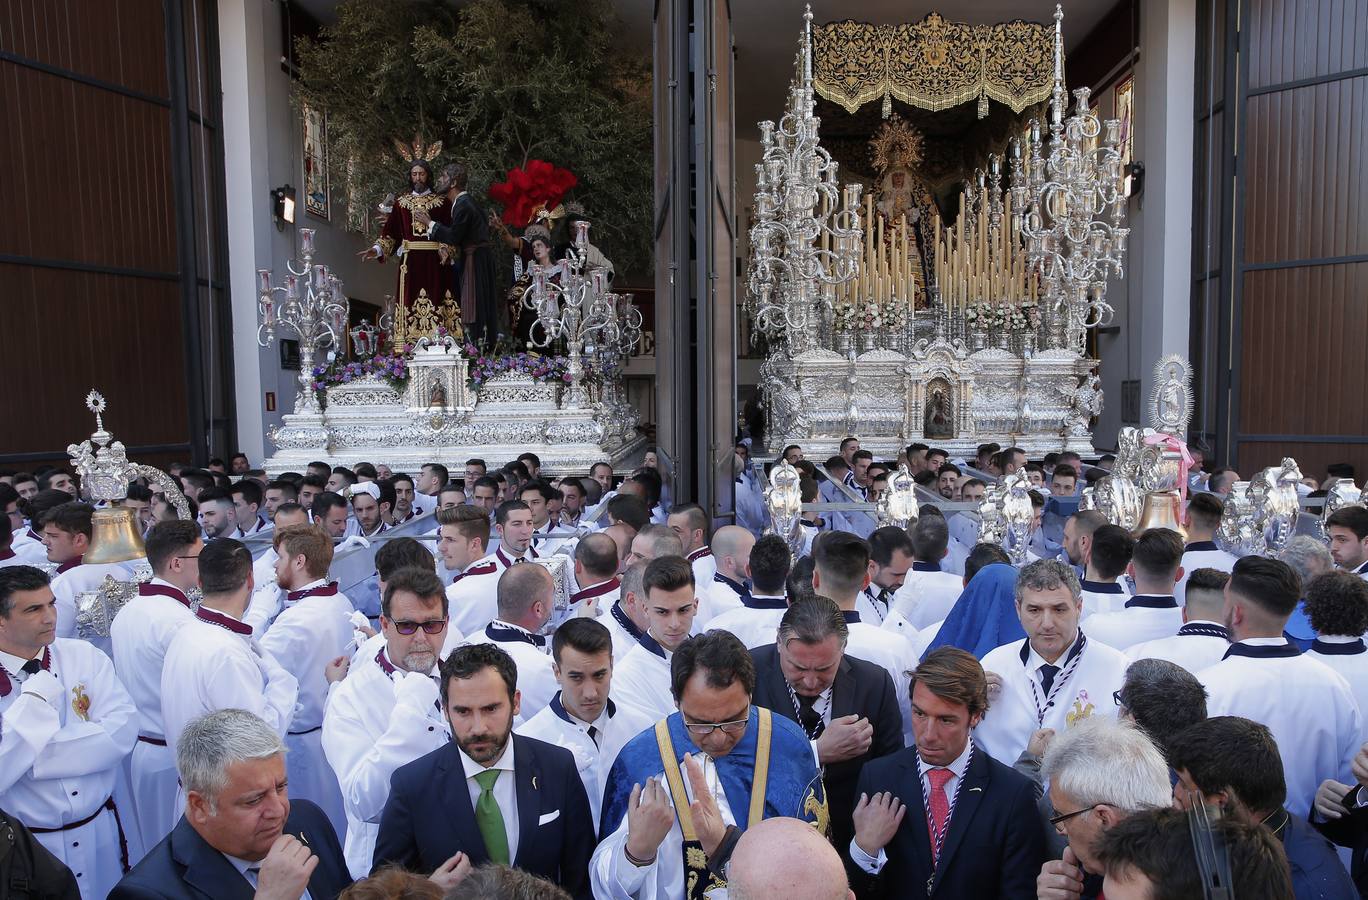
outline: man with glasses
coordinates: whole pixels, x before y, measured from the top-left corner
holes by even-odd
[[[594,853],[591,869],[594,896],[659,900],[702,897],[725,879],[725,864],[742,832],[768,818],[790,816],[816,823],[824,832],[828,816],[823,791],[807,735],[793,721],[751,704],[756,675],[750,654],[740,640],[726,631],[714,631],[683,641],[672,654],[670,690],[679,709],[630,741],[621,751],[609,775],[600,831],[605,837]]]
[[[449,726],[440,711],[436,678],[439,655],[448,631],[447,599],[441,582],[433,570],[412,567],[400,569],[386,580],[380,619],[383,642],[371,656],[374,665],[356,665],[331,693],[323,722],[322,741],[325,755],[340,784],[346,817],[345,857],[353,878],[363,878],[370,872],[381,812],[389,795],[390,778],[399,767],[442,746],[449,738]]]

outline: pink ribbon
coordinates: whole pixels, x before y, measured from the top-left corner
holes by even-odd
[[[1178,453],[1180,458],[1179,463],[1179,481],[1180,497],[1183,502],[1183,510],[1186,511],[1186,501],[1188,485],[1188,472],[1193,462],[1186,443],[1175,436],[1161,432],[1157,432],[1144,438],[1143,443],[1148,446],[1160,446]]]

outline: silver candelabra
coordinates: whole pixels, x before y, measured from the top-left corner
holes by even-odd
[[[1050,103],[1048,156],[1037,119],[1024,134],[1025,150],[1014,140],[1011,150],[1011,176],[1013,199],[1030,264],[1040,272],[1042,297],[1064,320],[1065,346],[1083,352],[1085,329],[1108,323],[1114,310],[1105,300],[1108,276],[1122,277],[1129,228],[1125,226],[1127,213],[1119,142],[1121,121],[1111,118],[1104,123],[1088,108],[1089,88],[1077,88],[1074,115],[1067,115],[1068,100],[1063,77],[1062,6],[1055,12],[1054,87]]]
[[[341,280],[322,264],[314,264],[314,229],[300,228],[299,232],[302,263],[298,268],[291,259],[286,261],[287,273],[284,286],[273,286],[271,269],[259,269],[259,346],[265,347],[274,343],[277,327],[291,330],[299,339],[300,355],[299,395],[296,400],[295,412],[316,415],[321,412],[312,384],[315,352],[329,346],[342,347],[340,336],[345,335],[348,318],[348,305]],[[284,300],[277,305],[276,294],[282,295]]]
[[[750,230],[751,253],[747,289],[747,304],[757,330],[772,339],[787,341],[792,355],[814,347],[819,319],[814,313],[819,304],[833,305],[834,288],[858,275],[861,251],[860,184],[847,184],[842,192],[837,181],[838,165],[819,143],[820,118],[816,117],[812,73],[811,7],[805,12],[798,81],[791,85],[786,111],[777,124],[769,120],[760,123],[763,157],[756,166],[755,223]]]

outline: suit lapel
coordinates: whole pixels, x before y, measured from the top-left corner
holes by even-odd
[[[834,681],[830,716],[833,720],[840,717],[859,712],[855,707],[855,680],[851,673],[851,667],[847,658],[843,655]]]
[[[182,816],[173,833],[171,851],[174,860],[185,866],[184,881],[206,897],[216,900],[252,900],[255,892],[244,876],[220,853],[207,844]]]
[[[511,861],[515,865],[520,865],[523,861],[524,854],[532,848],[535,834],[539,826],[541,804],[538,795],[544,787],[541,783],[538,758],[531,743],[514,734],[515,768],[514,772],[519,823],[518,859]]]
[[[927,825],[927,816],[917,760],[917,752],[915,748],[907,748],[903,762],[905,788],[903,792],[907,809],[904,824],[911,833],[917,857],[922,863],[926,872],[931,872],[932,853]]]
[[[776,646],[772,660],[772,665],[767,667],[768,687],[771,697],[771,709],[786,717],[796,720],[796,715],[788,694],[788,686],[782,672]]]
[[[973,818],[987,792],[990,768],[985,753],[976,747],[951,814],[951,821],[942,849],[937,869],[943,871],[951,864],[955,852],[971,826]]]
[[[476,822],[467,779],[461,760],[458,746],[454,739],[443,748],[436,761],[436,782],[444,787],[442,807],[452,828],[456,833],[458,849],[464,850],[471,859],[472,865],[479,865],[488,861],[489,855]]]

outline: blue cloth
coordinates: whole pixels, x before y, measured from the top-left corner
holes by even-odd
[[[1310,649],[1312,642],[1318,637],[1318,633],[1311,625],[1305,611],[1305,601],[1303,598],[1299,603],[1286,624],[1284,631],[1285,637],[1291,642],[1295,644],[1304,652]]]
[[[1294,893],[1297,900],[1338,900],[1342,898],[1353,898],[1357,892],[1353,881],[1340,860],[1333,845],[1305,821],[1288,814],[1288,825],[1279,832],[1289,864]]]
[[[1014,589],[1018,572],[1013,566],[996,562],[978,571],[954,605],[938,633],[927,649],[927,653],[941,646],[954,646],[972,653],[980,659],[995,648],[1026,637],[1015,608]]]
[[[820,775],[816,767],[808,737],[794,721],[777,714],[771,714],[772,728],[770,759],[763,818],[794,817],[810,822],[817,822],[819,809],[826,807]],[[600,834],[605,839],[616,830],[624,818],[633,787],[661,774],[664,768],[654,728],[649,728],[628,742],[619,753],[609,775],[602,810]],[[755,768],[759,716],[755,706],[750,707],[746,732],[729,754],[715,760],[718,775],[728,803],[742,829],[748,825],[748,813]],[[681,714],[677,712],[667,718],[671,741],[683,775],[683,754],[701,752],[684,726]]]

